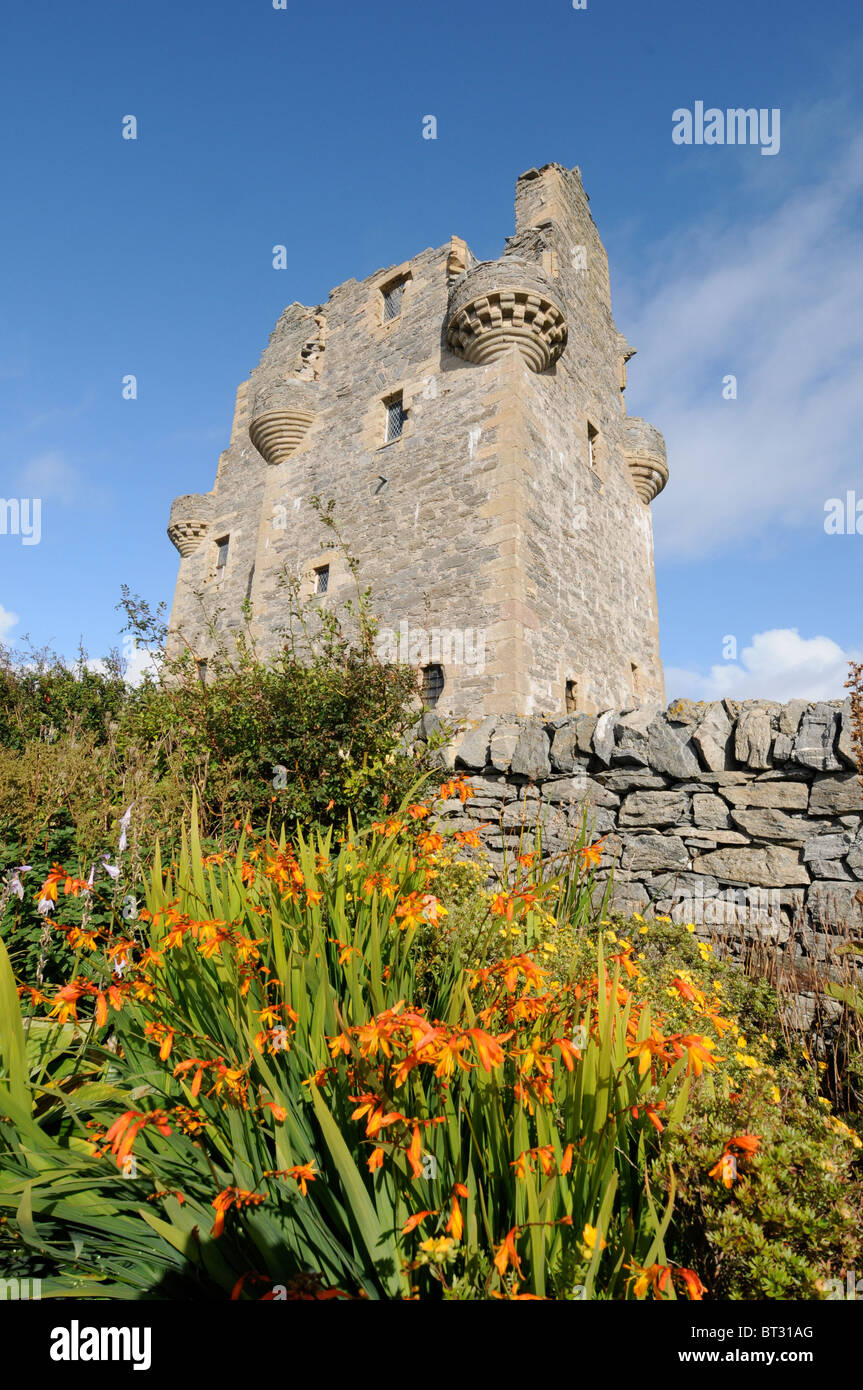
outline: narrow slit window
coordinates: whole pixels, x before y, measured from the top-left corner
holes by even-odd
[[[439,663],[422,667],[421,678],[421,692],[423,703],[432,708],[436,707],[444,688],[445,680],[443,668]]]
[[[389,443],[402,437],[406,415],[402,393],[398,393],[386,402],[386,425],[385,442]]]
[[[383,322],[387,323],[400,316],[402,309],[402,303],[406,280],[400,280],[384,288],[382,292],[383,298]]]
[[[566,681],[565,696],[565,701],[566,713],[570,714],[578,712],[578,681],[571,679]]]
[[[587,426],[588,448],[588,461],[590,469],[596,469],[598,463],[599,443],[599,432],[589,421]]]
[[[225,536],[216,541],[217,551],[216,567],[217,571],[222,571],[226,567],[229,548],[229,537]]]
[[[314,592],[320,595],[328,593],[330,568],[328,564],[315,569],[314,573],[315,579]]]

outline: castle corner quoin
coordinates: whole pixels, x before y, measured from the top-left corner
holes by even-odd
[[[577,170],[551,164],[524,173],[516,184],[516,231],[497,260],[478,262],[461,238],[333,290],[322,306],[291,305],[281,314],[258,366],[238,389],[230,444],[220,457],[213,491],[176,498],[167,532],[181,555],[170,629],[207,657],[210,619],[222,635],[240,626],[248,597],[253,631],[265,653],[278,647],[286,606],[281,577],[297,577],[303,594],[337,606],[351,595],[353,576],[309,499],[332,500],[340,531],[373,598],[383,630],[443,632],[433,701],[442,715],[462,718],[516,711],[522,715],[664,704],[650,504],[668,480],[664,441],[656,427],[625,413],[626,362],[635,352],[613,323],[607,259]]]

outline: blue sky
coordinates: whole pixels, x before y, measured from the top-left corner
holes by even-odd
[[[480,258],[498,255],[513,226],[514,180],[524,169],[550,161],[580,165],[610,262],[615,320],[639,352],[629,367],[628,407],[665,431],[672,481],[654,506],[662,645],[669,695],[841,696],[847,656],[860,652],[861,535],[825,534],[825,503],[850,491],[863,502],[860,425],[863,396],[863,33],[857,4],[732,0],[717,6],[595,0],[576,12],[570,0],[475,0],[457,8],[420,3],[288,2],[282,11],[267,0],[19,4],[5,12],[0,60],[0,170],[5,197],[0,239],[0,493],[44,499],[40,544],[0,534],[0,637],[20,646],[23,634],[73,656],[80,636],[93,657],[118,642],[120,585],[170,602],[179,558],[164,533],[173,496],[211,488],[218,454],[227,445],[235,388],[254,365],[284,304],[321,302],[332,287],[461,234]],[[678,146],[671,140],[672,112],[702,99],[706,106],[781,109],[781,151],[771,158],[754,146]],[[120,138],[124,115],[137,116],[138,141]],[[272,269],[274,244],[287,246],[288,270]],[[122,378],[137,376],[138,400],[122,399]],[[437,116],[438,140],[422,139],[424,115]],[[737,400],[723,400],[722,381],[737,376]]]

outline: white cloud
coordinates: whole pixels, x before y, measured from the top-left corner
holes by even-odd
[[[24,467],[20,476],[21,495],[48,499],[64,504],[72,503],[81,498],[81,479],[76,469],[59,453],[49,452],[31,459]]]
[[[9,635],[11,628],[18,624],[20,620],[19,615],[9,610],[0,605],[0,641],[6,641]]]
[[[687,698],[700,700],[764,698],[783,702],[795,698],[814,700],[844,698],[847,693],[844,687],[850,661],[861,659],[855,652],[846,652],[833,640],[824,636],[802,638],[797,629],[773,629],[754,635],[751,644],[743,649],[738,660],[713,665],[707,675],[681,668],[667,667],[665,672],[667,693],[670,699]]]
[[[124,678],[127,684],[134,687],[141,684],[146,674],[156,677],[158,673],[158,666],[152,655],[142,648],[138,648],[130,638],[124,638],[122,656],[124,667]],[[89,670],[104,674],[109,670],[107,664],[103,658],[88,658],[84,664]]]
[[[863,188],[863,138],[857,138],[840,159],[811,163],[821,176],[795,181],[793,194],[758,221],[752,218],[753,198],[730,199],[700,227],[684,229],[658,250],[638,293],[644,296],[640,310],[626,315],[625,333],[640,350],[631,370],[633,414],[642,410],[667,436],[670,472],[669,487],[653,508],[658,554],[664,558],[701,556],[725,550],[772,527],[823,526],[825,500],[860,485],[859,402],[863,394],[863,230],[857,209]],[[723,400],[722,380],[731,373],[738,379],[738,399]]]

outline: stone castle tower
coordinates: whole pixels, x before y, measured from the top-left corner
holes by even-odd
[[[478,263],[461,238],[359,281],[348,280],[316,308],[293,303],[281,314],[258,366],[238,389],[230,445],[220,457],[214,489],[174,500],[168,534],[182,556],[170,626],[206,658],[206,612],[226,631],[240,624],[246,598],[262,651],[278,646],[286,602],[279,576],[296,575],[311,601],[339,605],[356,591],[350,569],[308,499],[333,500],[335,518],[381,621],[381,654],[422,666],[425,698],[444,715],[563,713],[663,702],[650,504],[668,478],[663,438],[652,425],[625,414],[626,361],[634,354],[612,319],[607,259],[578,172],[553,164],[523,173],[516,187],[516,231],[499,259]]]

